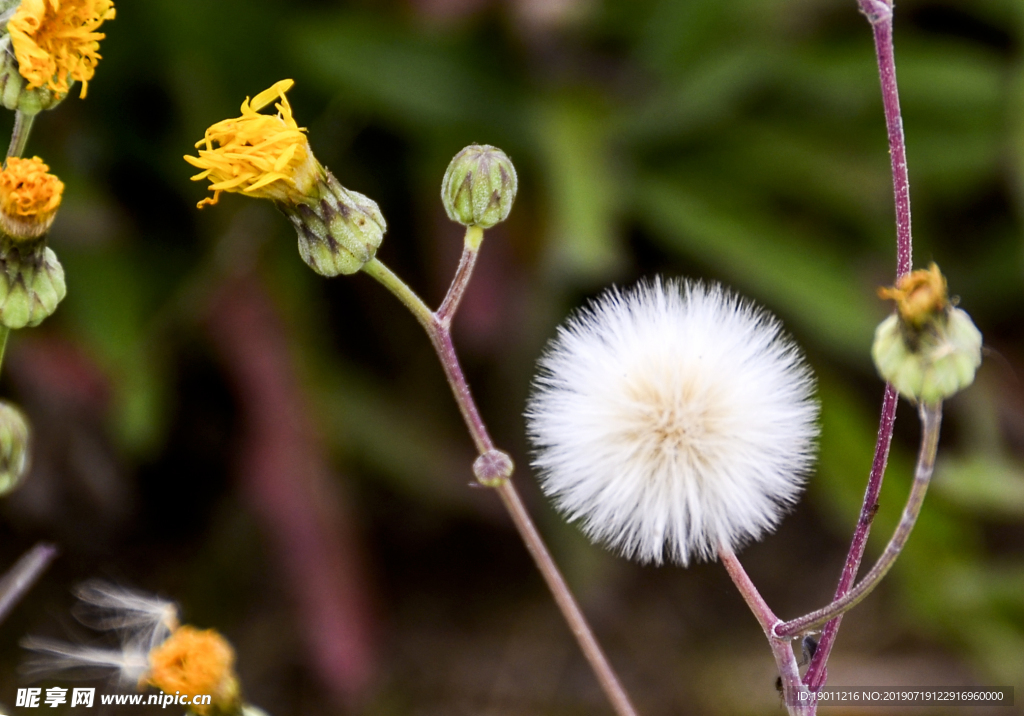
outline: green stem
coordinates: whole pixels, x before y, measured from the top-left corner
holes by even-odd
[[[15,114],[15,121],[12,133],[11,141],[7,153],[7,157],[21,157],[26,147],[31,131],[35,116],[34,114],[27,114],[18,109]]]
[[[402,302],[412,313],[424,328],[430,331],[433,325],[433,314],[430,309],[411,288],[378,259],[374,258],[364,265],[362,270],[378,281]]]
[[[6,326],[0,325],[0,367],[2,367],[7,344],[11,329]]]
[[[788,637],[818,629],[834,618],[844,613],[859,603],[877,586],[894,564],[906,543],[919,515],[933,472],[939,437],[943,405],[939,402],[934,404],[921,404],[920,409],[922,428],[921,444],[912,488],[900,522],[883,554],[863,580],[847,593],[827,606],[797,619],[775,626],[771,633],[779,637]]]

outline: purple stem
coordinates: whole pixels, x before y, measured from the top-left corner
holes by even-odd
[[[4,620],[10,612],[31,588],[57,555],[58,551],[54,545],[46,543],[38,543],[28,551],[4,574],[0,583],[0,623]]]
[[[888,135],[893,179],[897,235],[897,279],[912,269],[912,240],[910,198],[905,139],[898,92],[893,43],[893,7],[883,0],[859,0],[860,9],[872,24]],[[852,587],[861,563],[873,519],[878,508],[878,501],[890,448],[899,394],[887,383],[885,391],[872,467],[859,519],[835,595],[836,600],[845,596]],[[826,665],[842,619],[841,615],[828,623],[804,679],[812,691],[818,691],[824,684],[827,674]]]
[[[791,716],[811,716],[815,713],[814,702],[805,698],[801,698],[801,693],[806,696],[807,688],[801,683],[799,670],[792,647],[790,639],[777,637],[773,631],[781,622],[765,601],[735,555],[729,548],[722,546],[719,550],[719,557],[730,577],[764,631],[775,657],[782,682],[784,700]]]
[[[481,456],[496,449],[474,400],[455,351],[450,332],[451,320],[471,277],[479,244],[467,241],[460,264],[444,302],[437,312],[432,312],[412,290],[377,259],[372,259],[362,269],[391,291],[414,315],[426,331],[437,354],[460,410],[477,449]],[[636,716],[636,711],[585,618],[579,605],[524,506],[512,481],[506,477],[493,485],[532,557],[616,714],[620,716]]]
[[[447,293],[441,305],[435,314],[436,319],[445,327],[449,327],[454,316],[457,311],[474,268],[479,251],[469,246],[465,246],[455,276]]]

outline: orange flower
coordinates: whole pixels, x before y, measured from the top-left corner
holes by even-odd
[[[6,166],[0,173],[0,228],[14,239],[32,239],[44,235],[52,223],[61,202],[64,185],[56,176],[48,173],[49,167],[38,157],[27,159],[8,157]]]
[[[203,716],[210,713],[215,709],[225,710],[238,699],[238,684],[233,670],[235,655],[229,643],[216,630],[200,630],[190,626],[182,626],[174,631],[171,636],[149,653],[150,669],[145,681],[167,693],[179,692],[193,696],[208,694],[212,696],[212,704],[204,706],[191,706],[192,710]]]
[[[81,98],[87,95],[88,81],[92,79],[99,60],[99,41],[105,38],[105,34],[97,31],[104,21],[114,19],[116,14],[112,0],[23,0],[7,25],[21,76],[26,79],[28,89],[45,87],[61,95],[68,94],[72,81],[82,82]]]

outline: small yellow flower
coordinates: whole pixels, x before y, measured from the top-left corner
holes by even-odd
[[[241,117],[221,121],[210,127],[196,147],[200,148],[199,157],[185,156],[185,160],[202,171],[191,180],[209,179],[215,196],[201,200],[197,206],[216,204],[222,191],[238,192],[257,198],[266,198],[280,202],[299,203],[307,199],[322,171],[313,156],[304,129],[297,126],[285,93],[294,85],[293,80],[282,80],[241,104]],[[258,111],[276,100],[277,115],[262,114]]]
[[[239,687],[233,670],[235,655],[229,643],[215,630],[200,630],[190,626],[182,626],[174,631],[164,642],[149,653],[150,669],[144,681],[166,693],[199,694],[208,694],[212,696],[212,704],[204,706],[191,706],[192,710],[203,716],[215,710],[228,711],[239,699]]]
[[[105,38],[105,34],[97,31],[104,21],[116,18],[112,0],[23,0],[7,25],[20,73],[26,80],[28,89],[45,87],[61,95],[67,94],[73,81],[82,82],[81,97],[86,97],[88,82],[92,78],[99,60],[99,41]]]
[[[27,159],[8,157],[6,166],[0,173],[0,229],[15,239],[33,239],[43,236],[52,224],[61,201],[64,185],[56,176],[48,173],[49,167],[38,157]]]

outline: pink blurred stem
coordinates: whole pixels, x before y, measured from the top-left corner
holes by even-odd
[[[910,194],[905,141],[896,74],[893,40],[893,5],[883,0],[858,0],[862,12],[872,25],[888,134],[893,179],[897,235],[897,279],[912,269],[912,243]],[[859,519],[835,595],[835,600],[844,597],[852,587],[861,563],[873,520],[878,508],[878,501],[889,453],[899,395],[892,386],[886,384],[872,467]],[[813,692],[820,690],[827,677],[826,665],[842,620],[840,616],[826,624],[817,650],[803,679]]]
[[[57,555],[58,551],[54,545],[46,543],[38,543],[29,550],[5,573],[0,581],[0,622],[3,622],[11,611],[32,587]]]
[[[374,665],[374,621],[360,546],[341,503],[338,488],[326,464],[322,447],[309,422],[309,410],[296,379],[284,325],[261,283],[253,276],[230,281],[213,301],[207,322],[209,333],[237,390],[245,422],[240,458],[241,488],[268,530],[272,549],[295,600],[302,629],[320,679],[341,702],[351,703],[361,695],[371,678]]]

